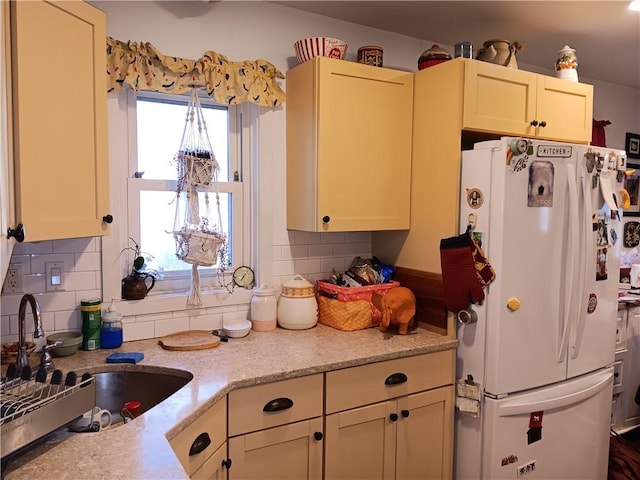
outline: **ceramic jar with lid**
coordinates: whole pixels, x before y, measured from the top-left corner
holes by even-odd
[[[277,325],[277,304],[274,290],[265,284],[261,284],[259,288],[254,288],[250,306],[250,318],[253,331],[270,331],[275,329]]]
[[[418,61],[418,69],[421,70],[444,62],[452,59],[451,55],[444,49],[437,44],[433,44],[429,49],[423,52]]]
[[[282,285],[282,292],[278,301],[277,308],[277,322],[282,328],[289,329],[306,329],[314,327],[317,323],[318,319],[318,306],[313,285],[300,275],[296,274],[293,278]]]
[[[566,45],[557,52],[557,58],[555,64],[556,76],[559,78],[566,79],[571,81],[578,82],[578,72],[577,74],[578,60],[575,51],[576,50]]]

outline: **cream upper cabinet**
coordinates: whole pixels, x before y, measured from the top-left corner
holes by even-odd
[[[102,219],[109,214],[107,140],[106,42],[106,17],[103,12],[82,1],[23,1],[11,3],[11,22],[13,121],[16,223],[25,225],[24,240],[29,242],[44,240],[104,235],[108,233],[108,224]]]
[[[313,232],[399,230],[409,228],[409,215],[411,160],[413,73],[371,66],[323,57],[317,57],[294,68],[287,73],[287,228]]]
[[[15,241],[7,238],[7,229],[14,223],[13,188],[13,165],[11,160],[12,156],[12,138],[10,98],[10,53],[9,2],[0,2],[0,9],[0,121],[0,287],[4,281]]]
[[[591,139],[592,121],[593,86],[501,66],[475,60],[463,60],[465,65],[463,116],[463,128],[478,131],[540,138],[578,143],[589,143]]]

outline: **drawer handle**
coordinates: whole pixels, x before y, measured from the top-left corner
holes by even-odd
[[[395,385],[403,383],[405,383],[408,379],[407,375],[403,373],[395,373],[391,375],[385,380],[385,385]]]
[[[232,463],[231,459],[225,459],[227,460],[222,460],[221,466],[226,469],[229,470],[232,464]]]
[[[390,420],[393,422],[397,421],[398,419],[398,415],[395,413],[391,413],[389,416]]]
[[[409,417],[411,411],[404,409],[400,411],[403,418],[405,418]]]
[[[288,398],[277,398],[272,400],[265,404],[263,408],[263,412],[272,412],[284,410],[291,408],[293,405],[293,401]]]
[[[189,451],[189,456],[197,455],[203,451],[211,444],[211,440],[207,432],[203,432],[193,442]]]
[[[324,433],[318,431],[314,432],[314,439],[318,441],[322,440],[323,438],[323,434]]]

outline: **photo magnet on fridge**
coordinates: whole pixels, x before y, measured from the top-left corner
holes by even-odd
[[[552,207],[553,205],[554,166],[552,162],[536,160],[532,162],[529,168],[528,191],[528,207]]]

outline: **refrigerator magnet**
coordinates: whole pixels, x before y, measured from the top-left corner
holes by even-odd
[[[607,253],[608,249],[605,247],[597,249],[597,255],[596,262],[597,266],[596,271],[596,281],[600,281],[608,279],[607,270]]]
[[[597,304],[597,297],[595,293],[590,293],[592,294],[589,294],[588,302],[587,313],[591,314],[592,313],[596,310]]]
[[[529,168],[528,191],[528,207],[553,207],[554,170],[553,162],[536,160],[532,162]]]
[[[472,188],[470,189],[466,189],[467,195],[467,202],[470,208],[477,209],[481,207],[484,201],[484,197],[482,191],[477,188]]]

